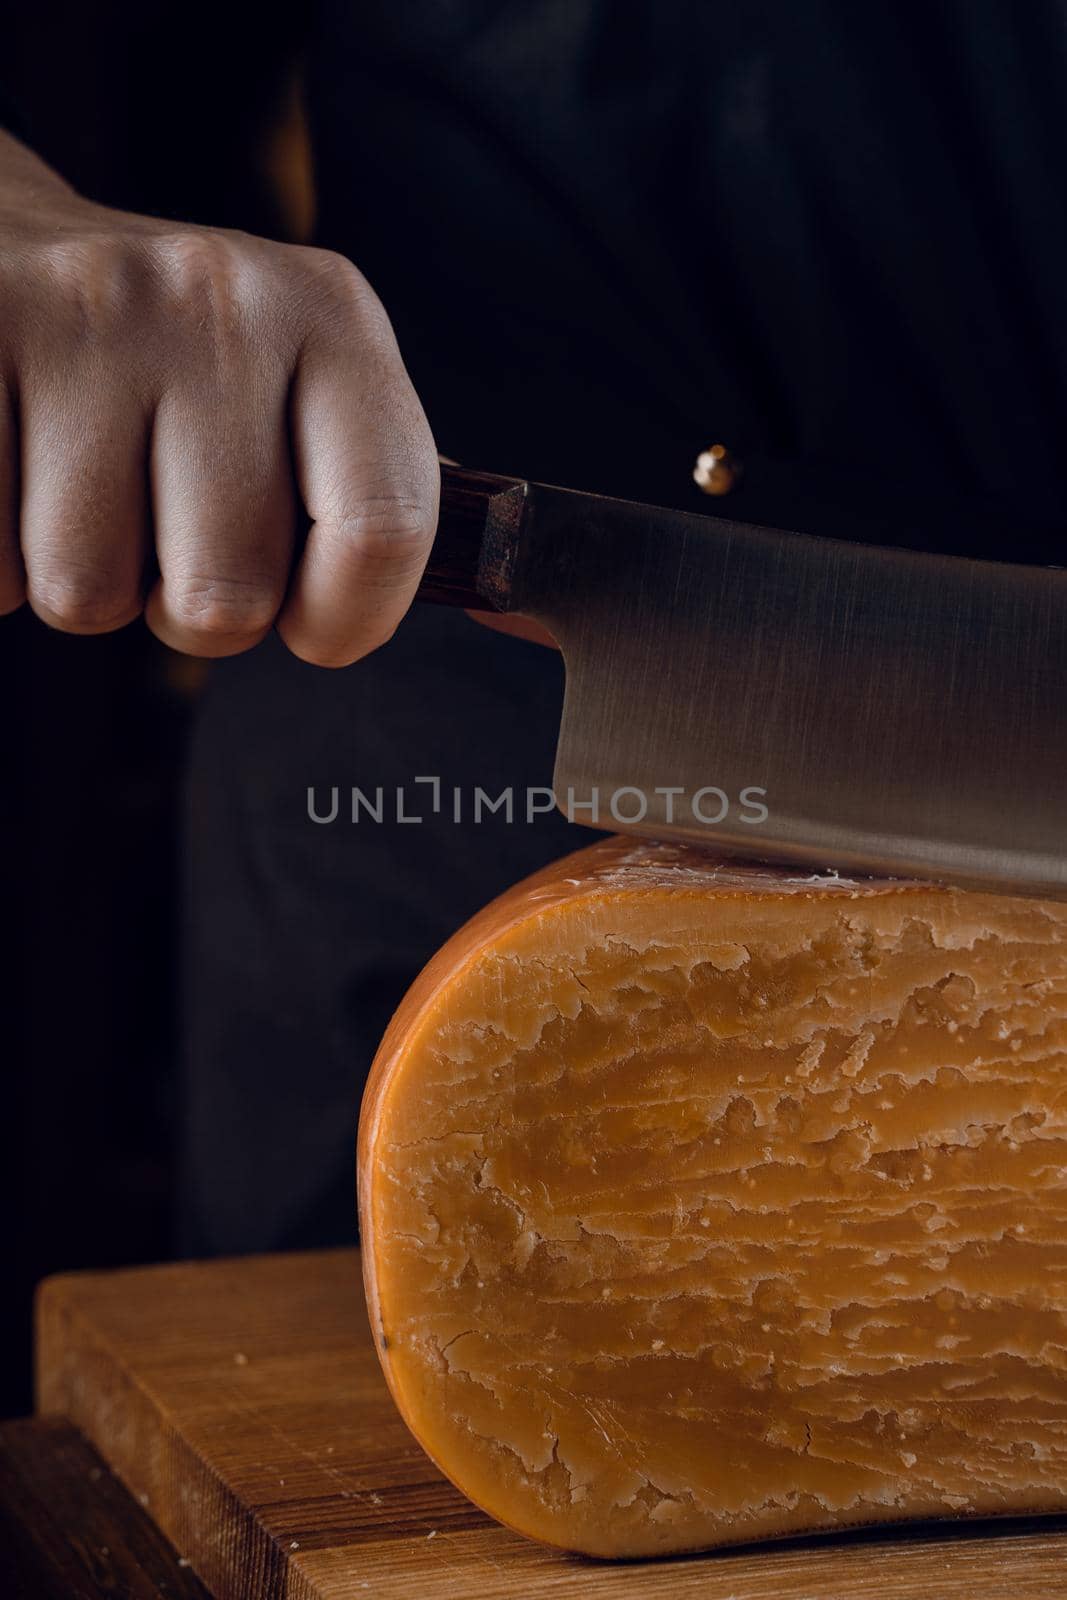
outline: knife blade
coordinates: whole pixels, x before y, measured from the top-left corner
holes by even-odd
[[[730,853],[817,869],[936,878],[966,886],[1067,898],[1067,572],[1057,568],[929,554],[758,527],[445,466],[438,536],[419,592],[420,600],[533,617],[555,637],[564,655],[566,685],[553,785],[558,806],[574,820],[611,831],[697,840]]]

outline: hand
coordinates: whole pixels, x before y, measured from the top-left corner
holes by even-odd
[[[149,627],[167,644],[198,656],[223,656],[251,648],[274,626],[296,656],[328,667],[349,664],[389,638],[413,598],[436,528],[439,474],[431,432],[404,367],[385,310],[354,266],[330,252],[121,213],[86,202],[13,138],[0,139],[0,614],[27,602],[44,621],[67,632],[89,634],[120,628],[143,610]],[[160,576],[145,596],[143,580],[153,549]]]

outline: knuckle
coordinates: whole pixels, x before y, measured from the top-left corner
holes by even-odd
[[[41,248],[40,264],[58,299],[58,311],[61,321],[79,337],[96,339],[122,333],[127,324],[129,309],[137,297],[138,268],[135,254],[126,241],[116,235],[97,233],[57,238]]]
[[[357,325],[369,336],[377,336],[392,343],[392,330],[384,306],[371,286],[351,261],[340,253],[314,247],[291,247],[303,269],[303,280],[316,311],[326,310],[334,319]]]
[[[361,561],[386,570],[392,569],[400,579],[425,560],[433,541],[435,530],[434,519],[430,508],[419,496],[403,491],[383,491],[365,496],[357,507],[339,519],[336,526],[337,537],[356,550]]]
[[[217,340],[246,337],[255,321],[262,296],[261,271],[240,237],[205,229],[187,229],[155,237],[150,248],[166,311],[181,325],[201,336]]]
[[[136,595],[104,572],[85,567],[74,567],[61,571],[46,571],[32,574],[28,584],[28,595],[32,609],[45,620],[63,631],[78,632],[105,632],[119,628],[131,620],[139,608]]]
[[[233,260],[233,252],[229,242],[223,234],[204,229],[191,228],[164,232],[152,238],[150,247],[160,269],[165,273],[169,287],[181,298],[194,298],[202,288],[229,274]]]
[[[211,639],[240,638],[263,633],[272,625],[278,610],[281,597],[272,585],[256,578],[194,577],[166,585],[168,610],[173,621],[183,633]]]

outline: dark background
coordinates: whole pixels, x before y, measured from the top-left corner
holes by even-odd
[[[176,834],[184,744],[203,669],[165,651],[139,622],[115,635],[82,639],[52,633],[26,610],[0,621],[0,810],[4,920],[8,933],[0,1053],[6,1094],[0,1157],[9,1234],[0,1336],[0,1416],[30,1409],[30,1306],[35,1283],[50,1271],[163,1259],[174,1252],[172,1211]],[[200,3],[145,9],[110,0],[92,5],[48,2],[5,17],[0,99],[15,102],[22,135],[85,195],[122,208],[239,226],[280,237],[300,228],[300,148],[284,130],[287,86],[278,63],[292,36],[293,10],[283,28],[268,8],[218,10]],[[287,221],[279,204],[278,191],[294,196]]]

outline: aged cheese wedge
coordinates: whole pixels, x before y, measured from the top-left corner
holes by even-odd
[[[1067,1510],[1067,906],[894,881],[854,881],[719,864],[697,850],[610,840],[578,853],[508,893],[454,937],[419,978],[389,1028],[368,1087],[361,1128],[361,1204],[368,1303],[383,1367],[403,1417],[432,1458],[478,1505],[524,1534],[600,1557],[646,1555],[873,1521]]]

